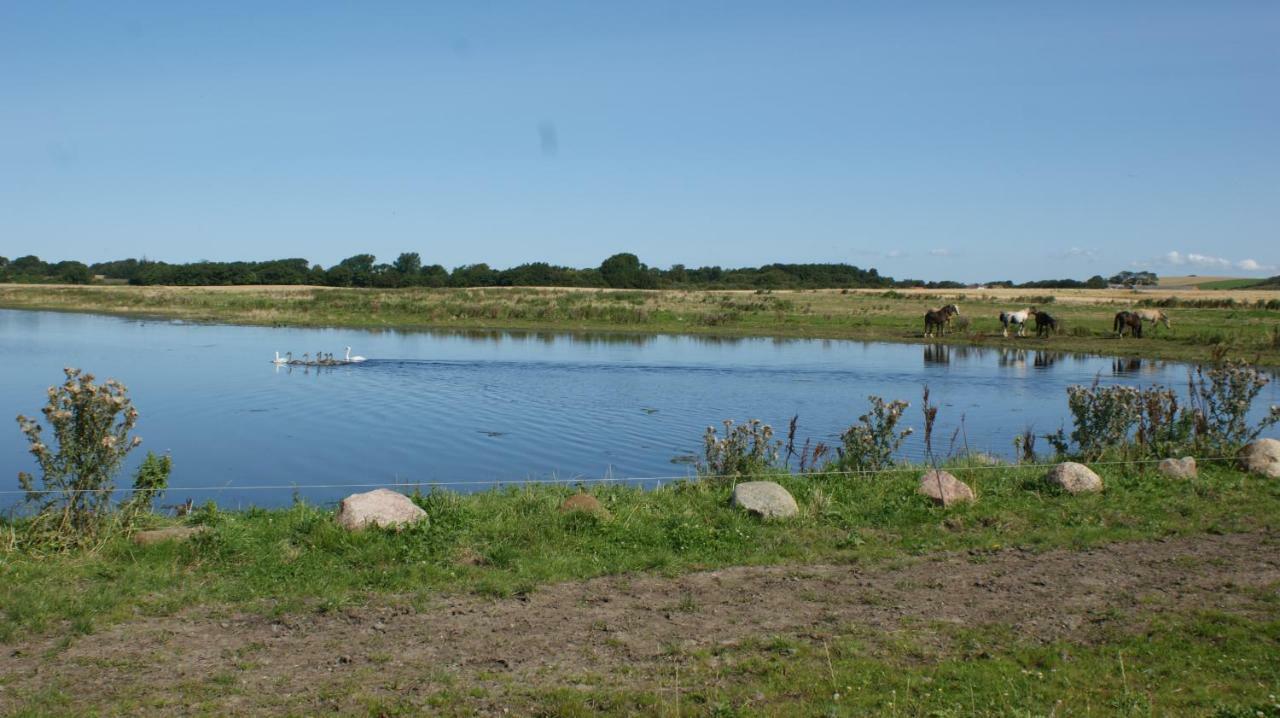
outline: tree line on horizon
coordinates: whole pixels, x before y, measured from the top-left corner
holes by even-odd
[[[450,270],[439,264],[424,264],[418,252],[405,252],[392,263],[379,263],[373,254],[357,254],[327,268],[300,258],[260,261],[171,263],[134,258],[90,264],[74,261],[47,263],[32,254],[12,260],[0,255],[0,282],[87,284],[102,281],[144,286],[307,285],[373,288],[535,286],[647,289],[679,288],[702,289],[930,288],[961,289],[972,285],[954,281],[895,280],[875,270],[842,263],[773,263],[758,267],[724,268],[718,266],[688,267],[678,263],[665,270],[643,264],[634,253],[618,253],[607,258],[597,267],[577,268],[534,262],[498,270],[484,263],[461,265]],[[1154,284],[1157,278],[1154,273],[1124,271],[1108,279],[1098,274],[1086,280],[1056,279],[1025,282],[1000,281],[988,282],[983,286],[1025,288],[1104,288],[1111,284]]]

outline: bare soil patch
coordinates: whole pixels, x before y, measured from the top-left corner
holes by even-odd
[[[572,686],[584,676],[607,676],[618,685],[653,685],[683,652],[778,636],[817,641],[848,632],[893,632],[910,625],[916,638],[946,642],[948,625],[1006,625],[1026,640],[1089,642],[1108,629],[1139,630],[1154,614],[1211,609],[1244,613],[1258,610],[1248,594],[1280,583],[1280,536],[1259,532],[1110,545],[1095,549],[945,554],[882,566],[834,565],[731,568],[676,577],[629,575],[554,585],[514,598],[446,597],[416,608],[408,601],[380,599],[346,610],[274,618],[207,607],[168,617],[144,617],[79,638],[64,649],[48,637],[3,647],[0,664],[0,713],[9,713],[53,685],[67,694],[69,712],[112,710],[120,705],[149,706],[169,713],[204,712],[255,714],[361,708],[352,695],[429,696],[443,686],[546,687]]]

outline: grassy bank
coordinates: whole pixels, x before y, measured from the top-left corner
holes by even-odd
[[[8,533],[11,547],[0,555],[0,640],[12,641],[34,632],[85,633],[135,613],[164,614],[197,604],[219,603],[278,613],[299,610],[334,610],[377,594],[424,598],[442,592],[470,592],[507,597],[552,582],[634,571],[680,572],[722,566],[801,562],[867,561],[952,550],[1024,546],[1035,550],[1196,533],[1280,528],[1280,484],[1248,477],[1230,468],[1207,466],[1200,481],[1178,483],[1145,471],[1099,468],[1108,485],[1105,494],[1069,497],[1045,487],[1038,468],[966,466],[954,470],[982,496],[975,505],[938,509],[913,492],[919,469],[898,469],[866,479],[830,474],[807,477],[775,476],[795,494],[803,515],[792,522],[762,522],[728,506],[729,489],[695,481],[648,491],[613,485],[591,487],[614,518],[556,511],[570,488],[541,486],[464,495],[438,491],[416,499],[432,519],[410,531],[351,534],[337,527],[329,510],[301,504],[287,509],[224,512],[206,506],[192,520],[213,530],[186,544],[139,547],[121,538],[93,553],[33,555],[13,549],[15,528],[0,526],[0,540]]]
[[[502,713],[552,715],[789,715],[885,713],[908,715],[986,715],[1069,714],[1145,715],[1169,711],[1234,716],[1272,710],[1280,673],[1271,657],[1280,645],[1279,587],[1213,586],[1215,603],[1178,608],[1135,595],[1091,617],[1085,637],[1024,634],[1001,621],[961,624],[904,618],[890,630],[840,622],[694,649],[672,644],[657,664],[632,664],[622,673],[577,675],[571,688],[555,679],[517,681],[483,669],[464,681],[440,669],[423,680],[432,687],[426,694],[395,678],[396,639],[380,639],[363,668],[300,696],[268,687],[284,679],[267,648],[278,626],[373,624],[377,616],[422,614],[428,630],[449,613],[441,597],[515,598],[510,613],[557,582],[620,574],[625,582],[726,566],[790,565],[802,576],[810,565],[907,566],[943,552],[959,552],[970,567],[1016,555],[1080,551],[1120,542],[1254,532],[1273,545],[1280,527],[1280,484],[1220,466],[1205,466],[1197,481],[1171,481],[1139,467],[1098,466],[1107,486],[1102,494],[1070,496],[1045,487],[1040,468],[957,465],[953,470],[980,495],[977,504],[939,508],[914,493],[918,468],[853,479],[839,474],[777,478],[795,494],[802,514],[791,521],[764,522],[728,506],[729,487],[687,482],[648,492],[617,486],[590,488],[613,516],[558,512],[570,488],[542,486],[463,495],[440,492],[417,498],[430,520],[411,530],[349,533],[336,526],[330,511],[311,506],[227,513],[207,506],[190,519],[210,528],[192,542],[141,547],[121,539],[88,553],[36,555],[0,548],[0,637],[14,666],[47,666],[36,684],[0,676],[0,706],[32,715],[148,711],[218,714],[237,706],[280,715],[326,712],[377,715]],[[140,658],[76,651],[91,640],[114,646],[113,623],[126,622],[125,636],[172,636],[198,622],[217,635],[254,625],[256,615],[265,638],[246,637],[238,648],[183,648],[221,658],[226,670],[190,678],[166,677],[177,690],[147,684],[124,689],[108,676],[141,670]],[[939,570],[927,568],[852,595],[819,579],[787,590],[806,605],[877,605],[879,592],[933,586]],[[700,620],[697,594],[667,593],[642,621]],[[320,666],[352,661],[321,646]],[[569,629],[608,636],[604,620]],[[104,676],[101,688],[76,682],[76,675]],[[572,588],[555,601],[585,600]],[[1059,557],[1048,580],[1067,570]]]
[[[1267,292],[1214,292],[1211,297],[1165,292],[1136,293],[1110,290],[822,291],[735,292],[634,291],[510,288],[478,289],[408,289],[396,290],[259,287],[66,287],[0,285],[0,308],[57,310],[246,324],[412,330],[416,329],[647,332],[734,336],[812,337],[935,343],[922,337],[922,312],[943,303],[958,302],[969,329],[954,332],[941,341],[951,344],[1147,357],[1177,360],[1207,360],[1226,353],[1266,365],[1280,365],[1280,311],[1256,306],[1277,297]],[[1149,330],[1144,339],[1115,339],[1110,328],[1116,310],[1144,301],[1171,300],[1174,329]],[[998,312],[1030,305],[1050,311],[1062,321],[1063,332],[1048,338],[1004,338],[999,331]]]

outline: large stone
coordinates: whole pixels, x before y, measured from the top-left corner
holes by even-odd
[[[786,518],[794,516],[798,513],[798,507],[793,497],[787,490],[777,483],[768,481],[754,481],[737,484],[734,489],[731,501],[733,505],[764,518]]]
[[[339,524],[349,530],[356,531],[372,525],[384,528],[391,527],[402,527],[426,518],[427,513],[417,506],[405,495],[386,489],[377,489],[369,492],[354,494],[342,500],[336,517]]]
[[[921,476],[918,489],[918,493],[929,498],[938,504],[946,506],[961,502],[971,502],[976,500],[975,494],[969,486],[947,471],[930,470]]]
[[[1045,479],[1049,484],[1056,486],[1071,494],[1075,494],[1101,491],[1103,487],[1102,479],[1094,472],[1085,465],[1073,462],[1064,462],[1055,466],[1046,474]]]
[[[984,466],[995,466],[1002,465],[1006,463],[1003,459],[983,452],[970,452],[965,457],[976,464]]]
[[[1159,462],[1157,469],[1163,476],[1173,479],[1194,479],[1198,475],[1196,462],[1194,458],[1188,456],[1180,459],[1174,458],[1167,458]]]
[[[611,513],[593,496],[588,494],[580,493],[570,497],[563,502],[560,507],[560,512],[580,512],[592,514],[602,519],[606,519],[611,518]]]
[[[208,526],[179,526],[153,530],[140,531],[132,535],[132,541],[138,545],[150,545],[167,541],[184,541],[206,531]]]
[[[1271,478],[1280,478],[1280,439],[1263,438],[1246,445],[1240,455],[1241,464],[1248,471]]]

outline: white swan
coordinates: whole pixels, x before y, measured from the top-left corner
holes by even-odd
[[[366,361],[366,358],[361,356],[351,356],[351,347],[347,345],[344,361],[351,363],[355,363],[362,362]]]
[[[273,364],[278,366],[287,364],[289,360],[286,358],[281,357],[278,351],[276,351],[274,360],[272,362]]]

